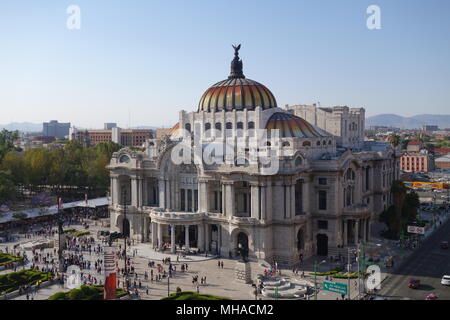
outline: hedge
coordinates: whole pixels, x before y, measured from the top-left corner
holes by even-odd
[[[342,269],[338,269],[340,268],[333,270],[331,270],[326,272],[316,273],[310,273],[310,275],[323,276],[331,275],[336,274],[342,271]]]
[[[104,294],[104,285],[93,285],[89,286],[87,285],[83,285],[79,288],[75,288],[67,292],[59,292],[54,294],[47,299],[49,300],[103,300]],[[123,289],[119,288],[116,291],[117,297],[121,297],[127,294]]]
[[[9,254],[1,252],[0,253],[0,266],[1,266],[14,262],[19,261],[23,261],[24,258],[22,257],[16,256]]]
[[[33,285],[46,281],[54,277],[54,274],[50,272],[44,272],[31,269],[27,270],[23,270],[2,275],[0,275],[0,294],[9,293],[19,289],[20,286]]]

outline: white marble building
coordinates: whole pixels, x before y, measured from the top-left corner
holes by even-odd
[[[364,109],[350,109],[346,107],[324,108],[318,110],[313,106],[297,106],[280,109],[273,95],[264,85],[244,77],[241,62],[236,49],[229,78],[210,87],[201,97],[197,111],[180,111],[178,122],[164,139],[150,139],[145,152],[134,152],[126,148],[114,153],[109,166],[111,181],[111,231],[123,231],[124,225],[132,238],[154,247],[165,245],[171,250],[192,248],[213,253],[219,252],[223,256],[236,256],[238,244],[248,248],[250,258],[288,264],[296,263],[301,253],[305,258],[315,254],[334,255],[338,247],[353,246],[359,241],[369,241],[371,236],[371,224],[392,201],[389,190],[391,183],[398,174],[398,159],[388,144],[363,141],[364,123]],[[208,163],[203,159],[194,163],[176,164],[172,161],[173,154],[187,156],[178,149],[188,134],[199,140],[202,151],[208,146],[241,141],[245,146],[231,154],[214,154],[225,163]],[[276,153],[279,167],[276,173],[268,172],[262,160],[252,158],[251,153],[260,150]],[[270,137],[255,148],[249,141],[257,134],[259,128],[268,130]],[[308,120],[315,114],[313,124],[298,116],[302,114]],[[271,132],[279,131],[279,139],[272,139]],[[317,116],[324,111],[330,119]],[[353,132],[348,133],[346,127],[351,126]],[[125,210],[128,223],[124,222]]]

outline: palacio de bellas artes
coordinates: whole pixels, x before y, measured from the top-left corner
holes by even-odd
[[[146,152],[138,152],[125,148],[113,154],[109,167],[111,182],[110,199],[111,231],[126,232],[134,241],[148,244],[152,249],[164,246],[174,253],[178,248],[236,258],[244,249],[251,261],[265,261],[269,263],[292,264],[314,255],[329,255],[371,239],[371,228],[381,212],[393,203],[390,191],[391,183],[398,178],[398,155],[388,142],[364,141],[365,109],[344,106],[324,107],[317,105],[288,105],[280,109],[275,97],[267,87],[246,77],[243,71],[243,62],[239,56],[240,45],[235,47],[229,78],[210,86],[201,97],[197,108],[179,111],[179,121],[164,137],[146,141]]]

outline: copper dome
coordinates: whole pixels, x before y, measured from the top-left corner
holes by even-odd
[[[241,45],[235,47],[235,56],[231,64],[231,71],[228,79],[221,81],[208,88],[199,101],[198,111],[203,111],[207,112],[224,110],[227,111],[248,109],[252,110],[258,106],[264,109],[277,107],[276,99],[269,89],[263,85],[253,80],[245,78],[242,69],[242,60],[240,60],[238,54]]]

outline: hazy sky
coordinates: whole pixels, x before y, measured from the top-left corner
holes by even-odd
[[[322,106],[344,105],[366,108],[366,114],[395,113],[407,116],[423,113],[450,113],[450,0],[338,0],[282,1],[242,0],[238,1],[194,0],[187,1],[165,0],[69,0],[0,0],[0,124],[12,122],[40,122],[55,119],[84,127],[102,127],[104,122],[118,122],[121,127],[144,125],[170,126],[177,122],[179,109],[196,110],[200,97],[209,86],[227,77],[233,55],[231,44],[243,44],[240,54],[244,64],[244,74],[249,78],[265,84],[274,94],[279,105],[320,102]],[[368,6],[374,4],[381,8],[381,30],[369,30],[366,25]],[[68,30],[66,23],[70,15],[66,11],[69,5],[77,5],[81,10],[81,30]]]

